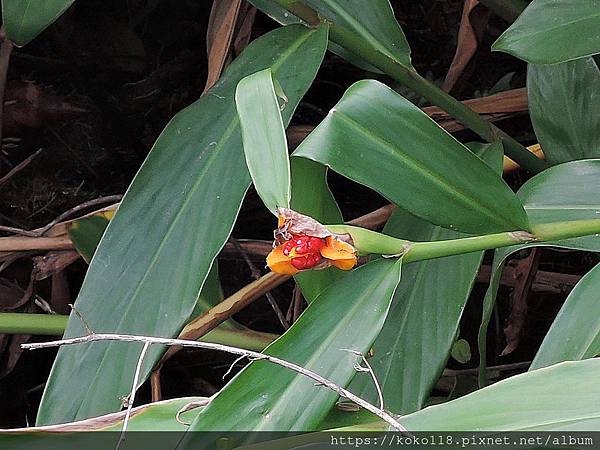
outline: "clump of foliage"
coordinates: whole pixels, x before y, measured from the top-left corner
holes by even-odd
[[[88,324],[95,332],[177,337],[186,324],[213,305],[198,301],[219,288],[213,267],[234,226],[246,191],[252,183],[267,209],[272,212],[276,243],[266,262],[275,273],[294,277],[309,305],[297,321],[263,351],[317,373],[376,405],[382,395],[385,408],[408,430],[556,430],[594,428],[600,425],[600,392],[597,381],[600,326],[596,296],[600,285],[600,267],[594,267],[573,289],[541,345],[528,372],[434,407],[426,403],[450,356],[466,352],[455,346],[461,317],[486,250],[495,250],[490,287],[485,295],[479,335],[480,386],[486,385],[486,335],[504,263],[512,253],[541,245],[600,252],[600,113],[600,72],[594,54],[600,53],[600,3],[592,0],[575,5],[572,0],[533,0],[492,47],[528,62],[527,84],[531,118],[544,160],[417,73],[411,62],[410,48],[387,0],[251,0],[252,4],[284,25],[252,42],[200,99],[173,117],[152,148],[97,247],[63,337],[86,336]],[[319,431],[343,422],[358,431],[389,426],[375,416],[360,414],[340,420],[334,407],[340,396],[302,375],[265,361],[253,361],[203,406],[187,411],[188,427],[175,420],[176,412],[190,401],[183,398],[145,407],[131,422],[131,428],[200,431],[275,430]],[[62,346],[44,392],[36,426],[67,423],[119,411],[136,373],[141,344],[109,342]],[[461,143],[412,103],[380,81],[362,80],[352,85],[318,125],[289,156],[285,129],[314,79],[327,49],[355,64],[382,72],[441,108],[480,137],[478,142]],[[328,169],[376,191],[396,206],[381,232],[346,224],[326,182]],[[2,2],[6,33],[15,43],[23,46],[74,2],[57,0],[40,9],[27,9],[21,0]],[[504,154],[534,175],[515,191],[501,178]],[[140,363],[139,380],[148,378],[166,350],[152,345]],[[379,383],[354,368],[371,349],[369,364]],[[236,329],[248,348],[262,347],[243,329]],[[202,435],[190,433],[178,448],[193,448]]]

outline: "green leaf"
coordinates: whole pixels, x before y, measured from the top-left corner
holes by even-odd
[[[401,260],[379,259],[347,273],[337,282],[330,286],[315,299],[288,331],[266,349],[266,353],[295,363],[303,367],[316,372],[341,386],[346,386],[355,373],[354,364],[359,357],[343,349],[349,349],[366,353],[383,325],[392,297],[400,279]],[[265,361],[254,361],[241,372],[215,396],[208,407],[199,415],[190,428],[189,439],[182,445],[181,449],[204,448],[200,441],[204,436],[193,431],[223,431],[314,430],[338,398],[337,394],[326,388],[315,386],[313,381],[299,374]]]
[[[113,215],[114,211],[99,212],[99,213],[69,222],[68,227],[68,233],[77,250],[89,265],[92,257],[109,222]],[[217,264],[214,263],[205,281],[193,311],[190,316],[191,319],[196,317],[208,310],[223,300],[223,294],[221,289]],[[230,329],[242,329],[245,328],[236,323],[231,319],[229,319],[218,326]]]
[[[260,197],[267,208],[276,216],[278,207],[289,208],[291,194],[290,167],[285,130],[273,81],[271,69],[265,69],[241,80],[236,89],[235,98],[242,134],[245,158],[253,183]]]
[[[459,231],[474,233],[489,233],[529,228],[525,212],[514,194],[496,173],[468,149],[440,127],[417,107],[381,83],[371,80],[357,82],[351,86],[330,113],[294,152],[294,156],[315,160],[353,180],[370,187],[413,214],[432,223]],[[432,208],[431,199],[436,199],[436,205]]]
[[[383,391],[386,408],[397,413],[405,414],[421,409],[446,365],[447,359],[457,332],[462,312],[468,299],[482,260],[483,251],[407,264],[403,268],[403,279],[410,282],[401,283],[397,290],[384,326],[373,346],[374,355],[370,361]],[[461,238],[466,235],[432,225],[397,208],[388,221],[383,232],[416,241],[430,241]],[[502,144],[477,146],[472,149],[478,152],[498,174],[502,172]],[[370,378],[364,374],[357,374],[350,386],[351,391],[372,401],[377,401],[376,393]]]
[[[552,164],[573,160],[600,156],[600,116],[597,112],[597,106],[600,102],[600,70],[592,57],[555,65],[529,65],[527,76],[527,89],[531,119],[538,139],[543,149],[546,160]]]
[[[542,343],[531,365],[530,370],[548,366],[567,360],[580,360],[594,357],[600,354],[600,304],[598,300],[598,293],[600,289],[600,265],[597,265],[581,279],[570,294],[560,310]]]
[[[395,18],[393,10],[388,0],[372,0],[367,3],[362,0],[304,0],[304,3],[311,7],[318,13],[319,17],[331,23],[331,36],[335,42],[338,35],[352,35],[354,39],[360,38],[363,46],[369,47],[370,51],[380,53],[407,68],[412,68],[410,57],[410,47],[403,32]],[[284,0],[289,4],[294,5],[295,0]],[[352,52],[353,49],[346,49]]]
[[[430,407],[400,418],[400,422],[411,432],[453,432],[468,432],[553,431],[560,432],[597,430],[600,425],[600,386],[597,381],[600,359],[575,362],[568,362],[512,377],[452,401]],[[270,450],[328,448],[331,444],[331,434],[320,432],[301,435],[248,446],[235,447],[246,450],[256,450],[266,448]],[[370,434],[390,429],[384,421],[373,421],[328,431],[344,433],[364,431]],[[564,448],[561,442],[550,441],[544,448]],[[474,448],[470,441],[461,443],[463,448]],[[462,446],[457,443],[440,448],[457,448]],[[510,444],[503,444],[509,448],[514,448]]]
[[[385,325],[373,345],[374,356],[369,360],[382,389],[386,408],[396,413],[405,414],[421,408],[444,368],[457,331],[460,318],[483,256],[483,251],[469,254],[436,259],[408,264],[403,267],[403,278],[406,282],[398,287]],[[452,239],[465,236],[459,233],[434,226],[397,208],[384,228],[384,232],[421,241]],[[377,402],[377,394],[368,374],[358,373],[349,388],[352,392],[373,402]]]
[[[322,223],[343,223],[343,218],[340,210],[327,183],[327,167],[307,159],[301,158],[291,158],[292,184],[292,194],[291,205],[293,210],[312,217]],[[294,277],[301,289],[303,296],[309,303],[313,301],[323,289],[332,284],[344,274],[334,266],[326,269],[301,272]]]
[[[120,436],[118,432],[122,430],[125,411],[79,421],[49,427],[31,427],[15,430],[0,430],[0,447],[13,450],[39,450],[77,448],[87,448],[94,449],[115,448]],[[175,448],[187,426],[176,420],[177,413],[184,407],[192,402],[205,400],[201,397],[183,397],[140,406],[133,408],[131,417],[127,428],[128,432],[126,449],[161,448],[167,449]],[[190,422],[201,409],[195,409],[180,415],[181,422]],[[151,431],[154,433],[134,433],[138,431]],[[113,431],[108,433],[98,433],[98,431]]]
[[[68,226],[68,234],[76,249],[88,264],[89,264],[101,238],[109,222],[112,212],[110,216],[107,216],[102,213],[97,214],[72,221]]]
[[[600,385],[597,380],[600,369],[600,360],[593,359],[579,362],[567,362],[512,377],[455,400],[439,405],[430,407],[402,418],[401,423],[411,431],[561,431],[578,431],[595,430],[600,427]]]
[[[343,223],[343,219],[342,214],[332,193],[329,188],[327,181],[327,167],[313,161],[303,158],[291,158],[292,184],[292,197],[291,204],[293,210],[310,216],[324,224],[330,224]]]
[[[2,0],[2,17],[8,38],[17,46],[23,46],[27,44],[63,14],[74,2],[74,0]]]
[[[331,24],[331,41],[329,49],[358,67],[370,71],[379,72],[381,71],[356,54],[355,49],[341,46],[339,41],[344,41],[348,38],[367,52],[377,53],[390,59],[407,69],[412,69],[410,58],[410,47],[402,30],[395,19],[394,12],[388,0],[371,0],[368,4],[361,0],[306,0],[302,2],[294,0],[249,0],[255,6],[277,21],[283,24],[305,22],[301,17],[313,19],[310,21],[324,20]]]
[[[519,17],[498,39],[493,45],[491,49],[505,52],[531,63],[542,64],[551,64],[564,62],[599,53],[600,49],[600,0],[533,0]]]
[[[110,223],[93,259],[75,306],[95,331],[122,332],[170,337],[176,335],[190,316],[213,261],[228,238],[250,180],[244,159],[239,123],[234,102],[234,90],[240,79],[270,66],[289,98],[283,121],[288,123],[296,105],[313,80],[326,48],[327,28],[310,29],[296,25],[275,30],[255,41],[228,68],[219,82],[199,100],[176,115],[160,136],[129,189],[115,217]],[[137,346],[101,342],[60,349],[44,394],[38,416],[38,424],[65,422],[115,411],[120,408],[119,397],[128,393],[139,351]],[[151,348],[145,358],[141,375],[143,380],[162,353],[161,348]],[[65,336],[70,337],[86,334],[79,320],[71,315]]]
[[[517,193],[525,208],[532,224],[597,218],[600,213],[600,159],[568,162],[549,168],[526,182]],[[593,235],[554,242],[532,243],[496,249],[493,262],[490,283],[483,302],[482,322],[480,326],[478,340],[480,359],[480,384],[485,384],[486,344],[487,329],[492,313],[500,281],[501,273],[505,263],[509,256],[519,250],[537,246],[553,246],[580,250],[600,252],[600,239]]]
[[[517,195],[522,202],[532,225],[554,222],[590,219],[597,219],[600,215],[600,159],[589,159],[591,160],[572,161],[549,168],[526,182],[519,190]],[[579,237],[559,242],[571,248],[578,248],[584,250],[597,251],[600,247],[600,239],[596,236]],[[548,243],[545,245],[553,245],[557,243]]]
[[[463,339],[458,339],[452,346],[451,351],[451,355],[453,359],[462,364],[469,362],[472,356],[470,347],[468,342]]]

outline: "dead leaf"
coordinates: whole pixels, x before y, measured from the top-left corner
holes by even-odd
[[[241,0],[222,0],[214,2],[210,14],[207,35],[208,71],[207,81],[204,91],[205,92],[213,86],[219,78],[225,65],[234,33],[236,21],[240,10]]]
[[[480,4],[479,0],[465,0],[458,36],[458,40],[456,52],[445,79],[442,87],[444,91],[449,92],[454,88],[464,72],[467,66],[477,51],[481,37],[486,28],[491,13],[484,5]]]
[[[85,110],[70,103],[63,97],[54,95],[48,87],[28,82],[13,82],[7,88],[5,95],[4,112],[2,126],[5,134],[18,134],[29,128],[39,128],[73,119],[89,111]]]
[[[538,269],[540,257],[540,250],[534,248],[528,257],[520,261],[515,269],[516,284],[511,297],[511,312],[508,323],[504,330],[507,340],[507,344],[501,354],[503,356],[510,354],[517,348],[521,338],[527,315],[528,306],[527,299]]]
[[[334,235],[329,230],[320,223],[311,217],[302,214],[287,208],[278,208],[277,212],[280,218],[280,226],[275,233],[277,242],[277,236],[284,236],[285,240],[289,240],[289,238],[285,237],[288,234],[297,235],[304,234],[315,237],[324,238]]]
[[[70,250],[64,250],[60,251],[52,251],[43,256],[33,257],[34,267],[34,275],[36,282],[47,278],[63,270],[81,257],[76,251]]]

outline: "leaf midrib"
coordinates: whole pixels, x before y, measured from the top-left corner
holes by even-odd
[[[395,147],[393,143],[378,135],[372,133],[357,121],[337,108],[333,117],[337,117],[354,127],[365,136],[378,143],[390,153],[401,160],[415,171],[421,174],[443,190],[448,190],[462,203],[472,210],[479,211],[489,219],[490,217],[493,223],[498,223],[498,218],[502,218],[502,224],[507,227],[507,231],[516,229],[518,226],[509,221],[495,211],[482,204],[478,203],[451,183],[430,170],[421,163]]]
[[[389,51],[388,48],[380,44],[380,40],[349,13],[337,2],[329,0],[322,0],[336,13],[340,16],[355,30],[364,37],[367,42],[400,65],[410,70],[412,67],[406,64],[398,58],[398,56]]]

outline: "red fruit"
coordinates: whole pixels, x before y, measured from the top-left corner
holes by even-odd
[[[305,254],[318,253],[325,244],[324,240],[320,238],[304,235],[295,235],[292,239],[288,241],[284,244],[283,252],[287,257],[291,252],[293,248],[296,254],[300,255]]]
[[[322,258],[320,254],[321,253],[313,253],[312,256],[312,260],[310,268],[315,266],[320,262]]]
[[[289,256],[289,254],[293,248],[294,246],[294,241],[292,240],[285,242],[283,249],[283,253],[285,256]]]
[[[320,253],[313,253],[305,256],[295,257],[291,259],[291,263],[296,269],[301,270],[309,269],[317,265],[322,259]]]
[[[320,238],[314,237],[309,237],[308,244],[307,242],[308,251],[311,253],[317,253],[322,249],[325,244],[324,240]]]
[[[291,263],[295,268],[299,270],[303,270],[307,268],[307,257],[296,257],[291,259]]]

